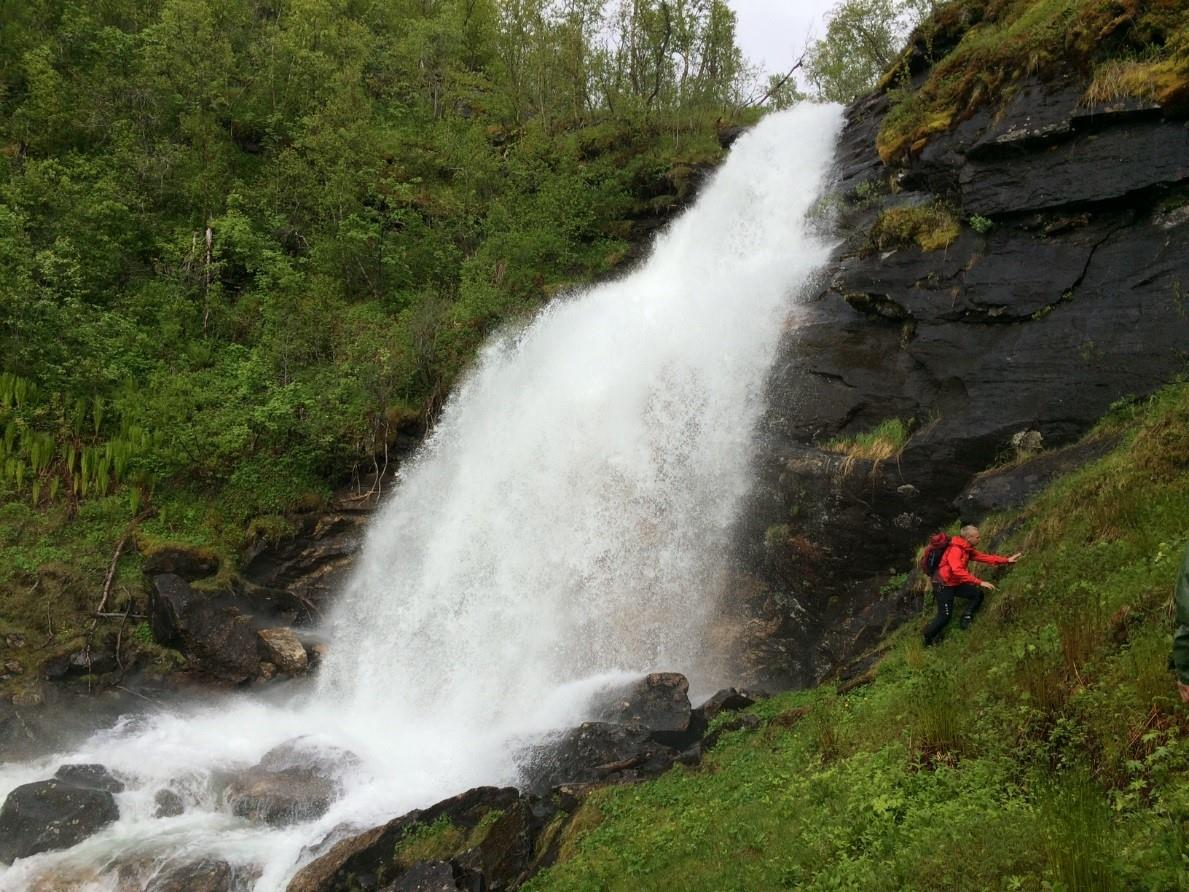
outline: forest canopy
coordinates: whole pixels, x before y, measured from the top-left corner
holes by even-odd
[[[561,285],[589,279],[622,261],[635,238],[689,190],[688,177],[720,155],[715,128],[746,114],[751,75],[735,42],[735,16],[722,0],[395,0],[381,4],[336,0],[106,0],[99,2],[40,1],[7,6],[0,55],[0,467],[7,496],[69,503],[125,485],[136,508],[163,482],[225,490],[243,516],[278,510],[332,482],[394,439],[398,427],[427,420],[483,336],[502,322],[529,313]]]

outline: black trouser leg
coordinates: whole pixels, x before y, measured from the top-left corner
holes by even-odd
[[[957,595],[968,602],[960,621],[961,628],[966,628],[971,624],[974,615],[980,607],[984,597],[982,588],[977,585],[966,584],[958,587],[954,590]]]
[[[953,610],[955,589],[936,584],[932,587],[937,607],[937,613],[924,630],[924,642],[926,646],[931,645],[950,621]]]

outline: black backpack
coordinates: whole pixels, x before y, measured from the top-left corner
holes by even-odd
[[[932,535],[920,561],[920,566],[922,570],[929,578],[933,578],[940,566],[943,556],[951,541],[949,536],[940,532]]]

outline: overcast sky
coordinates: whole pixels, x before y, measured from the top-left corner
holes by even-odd
[[[749,60],[771,71],[786,71],[796,59],[810,34],[820,38],[824,33],[823,16],[838,0],[728,0],[729,5],[736,11],[738,20],[737,34],[740,47]]]

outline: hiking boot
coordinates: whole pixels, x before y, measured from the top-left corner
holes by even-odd
[[[960,628],[964,630],[969,628],[973,621],[974,617],[971,615],[965,615],[960,618],[959,623]]]

